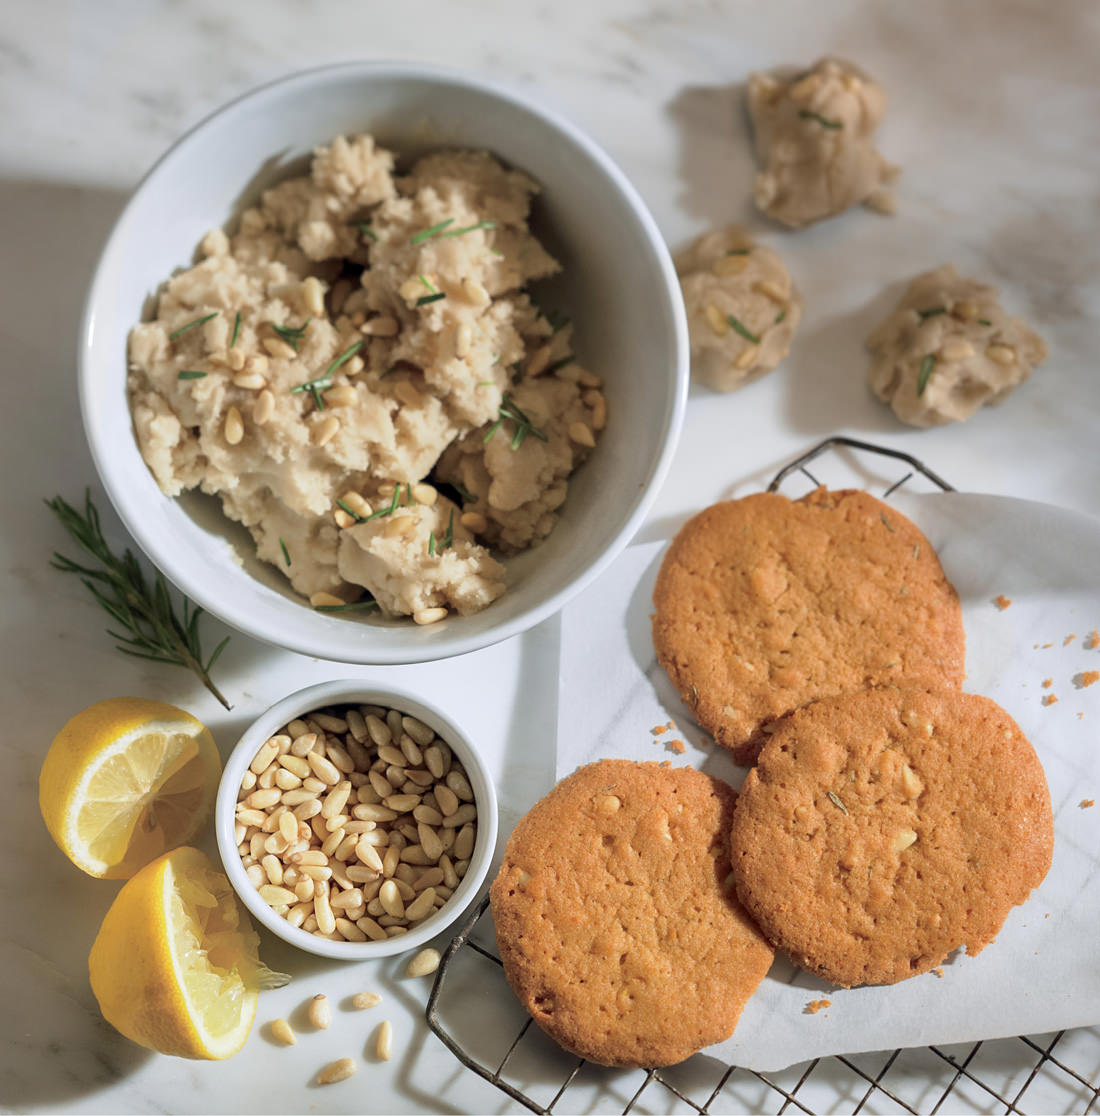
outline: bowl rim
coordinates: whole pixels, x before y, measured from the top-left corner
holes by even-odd
[[[337,679],[305,687],[273,703],[245,729],[225,761],[216,796],[214,827],[219,855],[231,885],[251,915],[276,936],[299,949],[336,960],[359,961],[385,957],[418,949],[448,929],[475,901],[491,869],[496,845],[499,812],[494,781],[482,757],[463,728],[433,701],[400,686],[379,686],[362,679]],[[414,929],[386,941],[334,942],[289,925],[265,903],[245,873],[233,835],[239,782],[257,750],[274,731],[294,718],[324,705],[345,704],[382,704],[421,719],[447,743],[462,762],[473,789],[478,812],[477,835],[468,870],[451,898],[435,913]]]
[[[675,269],[666,243],[639,192],[611,157],[577,125],[553,108],[539,104],[514,88],[455,68],[412,62],[380,60],[331,63],[283,75],[246,91],[210,112],[173,142],[140,179],[115,222],[100,253],[84,303],[78,342],[78,390],[84,435],[106,496],[140,550],[169,581],[198,605],[233,629],[272,646],[332,661],[363,665],[400,665],[447,659],[489,646],[528,630],[558,612],[605,571],[640,529],[670,471],[683,425],[689,390],[688,328]],[[107,283],[106,269],[143,190],[168,162],[178,157],[201,131],[247,102],[270,95],[273,90],[344,75],[419,79],[463,86],[504,101],[538,119],[584,151],[602,171],[640,227],[667,296],[674,355],[670,373],[672,390],[666,404],[663,444],[636,496],[632,510],[602,552],[579,574],[555,592],[499,624],[464,635],[460,626],[441,638],[420,644],[348,647],[335,640],[331,631],[290,630],[256,617],[230,616],[223,597],[208,591],[209,580],[192,571],[186,561],[142,531],[143,509],[125,484],[118,483],[109,446],[98,438],[92,421],[91,360],[101,288]]]

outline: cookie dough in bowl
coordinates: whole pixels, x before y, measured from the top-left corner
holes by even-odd
[[[872,357],[868,386],[880,400],[890,405],[898,418],[912,426],[927,427],[969,419],[982,405],[999,403],[1030,376],[1032,369],[1047,357],[1047,346],[1021,319],[1009,317],[999,303],[997,288],[960,276],[952,264],[915,276],[895,310],[866,339]]]
[[[802,313],[802,299],[779,255],[774,250],[755,243],[748,231],[735,225],[703,235],[676,260],[689,324],[693,375],[716,391],[729,392],[773,370],[788,353]]]
[[[687,397],[687,332],[676,277],[658,230],[638,196],[612,162],[569,123],[481,79],[405,63],[349,63],[295,75],[261,88],[213,115],[173,147],[142,183],[103,252],[88,300],[79,371],[82,415],[97,470],[124,526],[167,578],[208,611],[240,630],[282,648],[350,663],[413,663],[468,652],[522,631],[556,611],[610,562],[637,528],[667,471]],[[166,335],[220,310],[174,339],[187,359],[170,391],[222,391],[223,406],[197,424],[217,455],[253,440],[277,440],[252,409],[269,390],[276,408],[298,415],[287,448],[303,449],[315,485],[269,476],[270,495],[251,478],[264,514],[236,522],[202,486],[167,497],[138,447],[126,381],[133,324],[156,316],[166,279],[194,260],[195,249],[213,228],[231,235],[205,243],[200,268],[210,257],[232,256],[245,210],[264,208],[264,193],[298,178],[309,180],[316,149],[346,138],[352,167],[345,185],[341,173],[326,177],[338,208],[356,199],[343,225],[344,208],[327,220],[306,197],[288,196],[258,235],[253,257],[242,255],[241,270],[286,267],[287,283],[265,274],[249,335],[227,304],[177,308]],[[506,176],[515,171],[541,191],[532,201],[530,235],[562,271],[532,281],[524,293],[493,255],[502,291],[479,278],[494,305],[481,309],[505,342],[510,329],[523,338],[523,352],[484,376],[477,332],[470,338],[473,376],[461,383],[453,376],[465,298],[482,299],[471,283],[467,292],[455,288],[449,266],[457,252],[531,244],[508,223],[507,195],[492,189],[503,210],[494,219],[480,215],[490,200],[475,185],[477,220],[455,214],[455,223],[412,245],[409,242],[447,219],[429,212],[420,179],[412,191],[362,205],[367,148],[352,137],[374,136],[373,152],[392,152],[395,180],[440,152],[487,152]],[[387,616],[340,572],[343,536],[415,515],[423,567],[442,554],[436,572],[448,585],[421,583],[444,597],[438,604],[398,574],[378,572],[380,596],[402,589],[403,605],[435,617],[447,607],[447,619],[415,625],[407,615]],[[446,445],[478,437],[487,474],[505,449],[524,463],[522,486],[501,492],[501,517],[524,516],[514,528],[514,550],[497,538],[493,511],[478,507],[476,486],[442,478],[441,452]],[[374,248],[394,262],[395,271],[422,260],[429,269],[412,275],[423,293],[403,289],[403,279],[368,290],[359,278]],[[560,386],[560,411],[540,419],[523,391],[542,380]],[[486,563],[472,580],[450,569],[468,546],[480,548],[504,573]],[[297,576],[313,568],[317,581],[291,584],[296,537],[312,550]],[[506,587],[487,607],[462,613],[502,580]],[[374,211],[387,210],[391,244],[385,245]],[[408,354],[417,344],[440,359],[419,363]],[[462,198],[449,186],[432,189],[458,208]],[[249,340],[244,368],[228,355]],[[247,367],[247,355],[267,358],[267,369]],[[440,300],[419,283],[420,273],[445,296]],[[489,392],[488,419],[474,409]],[[569,471],[566,499],[559,500],[562,472]],[[354,255],[314,258],[334,248]],[[315,314],[318,281],[325,315]],[[211,359],[225,352],[226,372]]]
[[[601,380],[573,360],[570,325],[556,329],[533,302],[526,285],[561,269],[528,229],[534,181],[482,151],[446,151],[426,156],[400,176],[394,155],[365,134],[318,147],[308,174],[281,182],[245,211],[233,238],[214,228],[202,241],[203,261],[169,279],[152,319],[131,332],[129,386],[135,429],[146,462],[167,496],[195,487],[220,498],[224,512],[250,530],[259,557],[274,566],[315,606],[339,610],[366,597],[389,615],[410,615],[421,624],[484,609],[505,591],[504,570],[477,535],[521,550],[551,533],[571,475],[588,454],[608,418]],[[433,475],[447,448],[461,439],[464,451]],[[453,483],[454,501],[442,496],[429,479]]]
[[[751,74],[748,81],[748,108],[760,170],[754,185],[754,198],[760,211],[789,227],[801,227],[841,213],[860,203],[886,213],[894,211],[890,186],[899,170],[885,160],[874,145],[874,134],[884,114],[887,100],[882,86],[854,64],[827,56],[806,71],[779,70],[764,74]]]

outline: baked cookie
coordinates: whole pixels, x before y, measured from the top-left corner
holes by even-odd
[[[537,1024],[564,1048],[603,1065],[652,1067],[675,1063],[732,1034],[742,1008],[771,965],[774,953],[733,897],[728,858],[728,834],[735,793],[729,786],[693,769],[607,759],[578,769],[535,805],[513,831],[490,895],[498,945],[508,981]]]
[[[774,720],[814,699],[877,685],[913,683],[958,687],[964,675],[964,636],[959,599],[926,538],[905,516],[862,491],[830,491],[820,488],[795,502],[777,494],[760,494],[711,506],[690,520],[678,533],[664,558],[654,592],[653,636],[658,659],[701,725],[742,764],[754,760]]]
[[[958,691],[891,688],[843,695],[806,706],[779,724],[738,796],[731,833],[733,873],[738,895],[770,940],[801,966],[841,986],[892,983],[930,970],[962,944],[972,956],[994,939],[1012,907],[1024,902],[1050,868],[1053,844],[1052,803],[1043,770],[1033,748],[1010,716],[991,699]]]

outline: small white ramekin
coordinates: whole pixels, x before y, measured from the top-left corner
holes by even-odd
[[[295,946],[320,956],[355,962],[415,950],[455,923],[474,899],[490,870],[497,836],[498,809],[494,783],[482,759],[462,729],[437,706],[400,688],[377,689],[357,680],[339,680],[313,685],[286,697],[265,711],[243,734],[225,764],[218,791],[215,814],[215,826],[219,852],[229,880],[252,916],[278,937]],[[456,758],[462,763],[474,793],[478,814],[475,846],[467,872],[453,895],[436,913],[408,932],[386,941],[358,943],[330,941],[293,926],[275,913],[263,900],[245,873],[234,837],[237,797],[243,775],[261,745],[288,721],[323,707],[344,704],[378,704],[414,716],[433,729],[451,748]]]

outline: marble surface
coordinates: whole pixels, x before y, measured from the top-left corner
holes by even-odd
[[[0,1109],[11,1111],[510,1111],[511,1104],[458,1067],[418,1022],[428,986],[398,979],[396,962],[345,968],[271,952],[270,964],[294,971],[294,985],[263,1000],[261,1020],[286,1012],[317,989],[342,996],[362,985],[384,991],[399,1053],[387,1066],[366,1062],[352,1082],[319,1093],[305,1083],[326,1059],[362,1052],[375,1022],[340,1016],[341,1029],[279,1052],[259,1028],[240,1057],[221,1065],[192,1064],[153,1056],[125,1042],[100,1020],[86,980],[86,951],[118,885],[85,879],[56,852],[37,815],[35,788],[44,748],[64,719],[101,696],[132,692],[182,703],[208,721],[226,750],[249,718],[292,687],[343,674],[427,685],[478,730],[502,787],[502,832],[552,778],[557,625],[452,663],[374,671],[319,664],[234,638],[219,673],[239,700],[227,715],[180,671],[128,663],[112,650],[80,585],[48,569],[48,552],[64,542],[40,499],[97,487],[80,425],[73,381],[78,314],[96,255],[129,191],[167,145],[216,106],[257,84],[296,69],[351,58],[415,59],[457,65],[513,84],[565,112],[607,149],[637,185],[673,248],[711,225],[743,219],[784,255],[807,301],[793,355],[777,373],[729,397],[693,388],[680,454],[641,537],[659,538],[705,502],[757,487],[786,459],[830,433],[844,432],[914,452],[959,488],[1045,500],[1100,515],[1100,392],[1095,355],[1100,296],[1100,8],[1086,0],[931,0],[916,6],[870,1],[616,0],[523,3],[422,1],[415,6],[251,0],[162,3],[8,0],[0,33],[0,280],[3,383],[2,608],[5,666],[0,683],[8,759],[0,826],[8,856],[0,941],[5,1007],[0,1054]],[[883,80],[892,99],[880,146],[903,170],[896,218],[859,212],[796,234],[765,225],[749,206],[752,163],[739,94],[749,69],[810,60],[827,49],[850,56]],[[919,432],[903,427],[867,393],[862,335],[886,312],[910,274],[947,261],[1002,287],[1006,306],[1027,318],[1049,342],[1051,358],[1009,401],[964,425]],[[618,1084],[595,1087],[583,1104],[620,1111],[633,1089]],[[1053,1087],[1033,1108],[1069,1110],[1076,1100]],[[753,1107],[753,1095],[730,1088],[714,1111]],[[1096,1033],[1071,1036],[1095,1074]],[[528,1076],[545,1087],[554,1071],[535,1059]],[[911,1104],[932,1088],[925,1071],[915,1073]],[[475,981],[468,996],[494,1015],[493,1002]],[[1017,1073],[1019,1054],[1005,1053],[997,1072]],[[975,1090],[964,1103],[981,1110],[991,1102]]]

